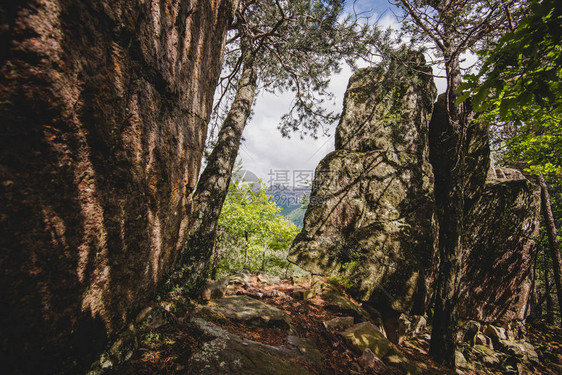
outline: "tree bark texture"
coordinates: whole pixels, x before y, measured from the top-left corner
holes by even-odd
[[[455,353],[458,318],[457,310],[458,298],[457,293],[462,252],[462,242],[464,210],[464,188],[465,184],[464,173],[465,156],[464,139],[466,127],[463,108],[455,105],[456,96],[455,91],[460,85],[461,77],[458,57],[452,56],[447,59],[446,66],[448,81],[446,108],[447,119],[446,124],[436,125],[433,117],[430,123],[430,132],[440,132],[440,144],[430,145],[430,160],[434,168],[436,201],[439,226],[439,265],[438,274],[435,286],[434,305],[434,313],[430,346],[430,354],[438,362],[450,368],[455,369]]]
[[[218,136],[218,140],[209,158],[197,185],[197,189],[194,194],[193,223],[186,245],[186,257],[182,260],[182,264],[189,269],[188,274],[184,276],[193,292],[197,292],[210,272],[210,261],[216,238],[219,218],[227,193],[240,145],[242,134],[250,114],[257,87],[257,74],[252,55],[248,54],[245,58],[235,98],[220,130]]]
[[[545,291],[546,305],[546,318],[547,322],[552,324],[554,321],[554,309],[552,297],[550,291],[551,283],[550,285],[549,271],[547,267],[545,267],[544,272]]]
[[[541,189],[541,199],[543,215],[549,242],[549,247],[552,264],[554,280],[558,299],[559,310],[562,318],[562,281],[561,283],[562,266],[559,241],[557,236],[557,232],[550,202],[550,198],[547,185],[542,174],[541,173],[538,177],[539,184]]]

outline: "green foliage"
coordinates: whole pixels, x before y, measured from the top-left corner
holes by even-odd
[[[344,276],[338,276],[336,277],[332,277],[328,278],[328,282],[334,285],[339,286],[345,289],[350,289],[353,285],[354,284],[351,279],[348,278]]]
[[[474,109],[482,113],[480,119],[489,123],[502,123],[505,135],[505,128],[510,130],[506,139],[508,158],[523,160],[529,164],[529,170],[536,173],[553,174],[562,173],[562,88],[560,84],[562,80],[562,47],[561,42],[562,26],[562,3],[557,0],[531,1],[526,15],[513,32],[507,33],[500,39],[494,48],[481,51],[480,56],[485,60],[479,74],[466,76],[467,81],[461,88],[465,90],[459,101],[465,100],[471,96]]]
[[[262,182],[247,184],[235,175],[229,186],[229,190],[219,220],[219,236],[217,246],[216,262],[219,275],[236,273],[244,268],[251,271],[262,270],[272,273],[280,273],[286,270],[290,265],[285,259],[286,251],[299,231],[295,225],[287,220],[280,214],[281,210],[270,198],[266,193],[266,187]]]
[[[296,206],[298,207],[294,207],[292,210],[286,209],[290,211],[287,213],[283,212],[286,219],[294,223],[297,227],[302,228],[303,226],[304,218],[306,210],[307,209],[300,206]]]
[[[236,28],[230,31],[226,47],[223,74],[217,89],[218,99],[213,112],[213,126],[219,124],[229,108],[235,93],[242,66],[250,64],[256,68],[259,84],[258,89],[277,94],[288,93],[294,94],[294,99],[287,113],[282,117],[279,129],[283,136],[289,136],[293,132],[299,133],[301,137],[308,135],[316,137],[320,128],[325,134],[329,125],[339,119],[339,115],[325,108],[334,97],[328,87],[333,74],[340,71],[342,62],[354,66],[357,59],[373,60],[373,50],[381,47],[378,41],[381,31],[356,18],[343,15],[345,0],[312,1],[308,0],[240,0],[235,22]],[[251,54],[251,58],[244,62],[244,52]]]

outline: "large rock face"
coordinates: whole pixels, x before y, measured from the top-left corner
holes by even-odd
[[[525,318],[530,286],[528,277],[534,254],[534,239],[538,233],[539,224],[540,196],[536,186],[532,184],[517,170],[490,167],[490,150],[488,128],[485,124],[475,121],[469,125],[465,140],[466,157],[463,173],[465,177],[465,219],[463,225],[463,254],[459,287],[459,317],[488,322],[507,321]],[[448,152],[458,139],[453,136],[446,109],[446,96],[442,93],[436,103],[430,124],[430,158],[435,176],[435,193],[438,213],[442,208],[443,187],[448,185],[448,174],[451,167],[457,163],[457,155]]]
[[[460,280],[459,301],[459,315],[464,318],[488,322],[522,320],[526,317],[530,286],[528,278],[534,257],[534,239],[538,233],[540,221],[540,191],[537,186],[532,184],[517,170],[498,169],[500,177],[488,180],[477,199],[466,214],[464,226],[466,234],[463,239],[463,247],[466,251],[462,261],[462,276]]]
[[[344,114],[336,132],[336,150],[323,159],[317,169],[303,230],[296,238],[290,250],[289,260],[316,274],[344,276],[349,279],[354,297],[377,304],[378,308],[390,307],[396,311],[422,313],[427,304],[438,260],[436,252],[438,237],[434,215],[443,212],[444,192],[450,172],[457,162],[457,155],[450,152],[458,141],[449,124],[444,95],[440,96],[432,112],[435,89],[432,82],[421,74],[411,73],[397,77],[398,72],[386,72],[380,67],[360,71],[351,78],[345,100]],[[525,319],[529,290],[528,278],[539,221],[539,199],[536,188],[517,171],[490,168],[490,150],[487,125],[474,121],[468,128],[464,141],[467,154],[464,165],[465,219],[463,226],[463,258],[460,272],[459,313],[462,318],[492,322]]]
[[[352,282],[354,295],[363,300],[383,300],[397,310],[422,311],[427,301],[427,285],[431,280],[432,257],[435,247],[436,231],[434,217],[433,176],[428,159],[428,125],[437,91],[428,70],[420,60],[419,71],[386,70],[381,67],[360,70],[350,79],[344,103],[344,113],[336,132],[336,150],[324,158],[317,168],[309,205],[305,217],[303,230],[296,238],[290,250],[289,260],[316,274],[333,275],[343,272]]]
[[[198,175],[214,89],[218,79],[226,30],[232,15],[235,0],[215,0],[149,1],[145,0],[28,0],[1,4],[0,111],[2,122],[0,133],[0,296],[0,330],[3,373],[49,373],[55,369],[59,372],[87,363],[105,343],[108,336],[122,327],[154,293],[163,276],[173,265],[188,225],[189,193],[194,186]]]

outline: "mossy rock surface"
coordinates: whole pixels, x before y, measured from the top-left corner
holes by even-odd
[[[198,375],[213,375],[217,374],[226,375],[308,375],[315,374],[302,365],[307,363],[311,365],[319,363],[318,351],[310,350],[311,358],[301,353],[298,346],[280,347],[268,345],[245,339],[224,330],[213,324],[200,319],[193,319],[192,321],[208,340],[202,343],[197,351],[190,358],[189,374]]]
[[[382,358],[388,353],[391,348],[391,343],[371,322],[364,322],[355,325],[340,333],[348,345],[355,351],[360,354],[367,348],[371,350],[377,357]]]
[[[269,328],[277,328],[290,329],[290,325],[291,321],[289,316],[286,312],[250,297],[243,295],[234,295],[211,301],[207,306],[203,307],[202,311],[217,319],[225,318],[251,325]]]

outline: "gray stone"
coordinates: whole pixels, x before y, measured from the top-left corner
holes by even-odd
[[[206,339],[192,355],[189,362],[189,374],[198,375],[212,375],[216,374],[231,375],[307,375],[314,374],[302,366],[302,362],[316,363],[300,351],[297,344],[289,347],[267,345],[245,339],[224,330],[213,324],[200,319],[193,319],[192,321]]]
[[[369,369],[376,373],[383,373],[387,368],[380,358],[376,356],[370,348],[366,348],[363,352],[359,360],[359,363],[363,369]]]
[[[489,365],[498,365],[500,362],[499,358],[497,353],[493,351],[490,347],[478,344],[473,347],[474,352],[475,351],[482,362]]]
[[[368,314],[369,321],[371,321],[381,332],[384,336],[388,338],[388,337],[385,330],[383,318],[382,314],[376,309],[368,304],[366,303],[362,305],[362,306]]]
[[[537,236],[540,222],[540,196],[537,187],[524,178],[516,180],[505,180],[488,182],[465,215],[464,228],[467,235],[462,238],[464,251],[459,288],[459,317],[467,319],[473,319],[490,323],[525,319],[531,284],[528,277],[532,263],[535,245],[534,238]]]
[[[246,284],[250,282],[251,282],[251,273],[246,270],[242,270],[236,274],[229,277],[229,283],[234,284]]]
[[[394,351],[388,355],[384,358],[386,362],[389,366],[395,367],[401,370],[403,375],[422,375],[424,372],[405,356],[402,354]]]
[[[502,352],[512,356],[518,359],[530,362],[537,363],[539,362],[539,358],[536,352],[534,347],[529,343],[522,341],[515,341],[505,340],[501,339],[503,340],[499,340],[499,347]]]
[[[299,290],[294,290],[291,294],[291,295],[294,299],[301,300],[306,300],[314,297],[316,293],[313,289],[297,289]]]
[[[333,289],[326,292],[322,295],[324,299],[326,299],[325,309],[330,311],[335,312],[340,314],[351,315],[358,319],[364,319],[368,318],[369,314],[361,307],[346,298],[336,290]]]
[[[278,276],[274,276],[266,273],[264,272],[259,272],[257,275],[257,280],[261,283],[269,285],[272,285],[277,284],[281,282],[281,280]]]
[[[318,368],[322,368],[322,361],[323,357],[321,353],[311,339],[301,338],[295,335],[290,335],[287,337],[287,341],[290,347],[294,347],[304,356]]]
[[[482,333],[480,332],[478,332],[474,338],[474,345],[481,345],[491,348],[489,349],[493,349],[493,344],[491,338],[490,338]]]
[[[507,335],[506,337],[505,329],[501,327],[497,327],[493,325],[489,324],[488,324],[483,327],[483,328],[482,332],[486,335],[490,337],[493,341],[500,340],[507,340]]]
[[[465,369],[469,368],[469,366],[468,362],[462,352],[458,351],[455,351],[455,363],[456,367],[463,369]]]
[[[390,341],[370,322],[365,322],[354,325],[340,334],[352,349],[359,353],[363,353],[365,349],[369,348],[377,357],[382,358],[387,354],[391,347]]]
[[[0,115],[0,243],[2,372],[16,374],[80,374],[109,344],[116,334],[126,329],[140,309],[151,303],[182,259],[188,259],[186,277],[203,277],[199,271],[209,258],[183,246],[192,221],[193,189],[197,185],[214,95],[222,68],[225,39],[236,9],[236,1],[100,0],[2,1],[0,13],[1,54]]]
[[[486,322],[508,321],[516,319],[524,320],[530,285],[528,279],[535,239],[538,232],[540,202],[537,189],[518,171],[495,167],[493,172],[489,174],[490,158],[488,126],[480,122],[473,122],[468,127],[464,138],[466,154],[465,164],[462,173],[466,180],[464,185],[465,209],[461,278],[459,292],[459,317]],[[430,158],[435,176],[435,196],[437,204],[437,212],[443,212],[445,208],[438,203],[447,204],[446,191],[451,179],[451,172],[459,160],[455,151],[459,141],[457,133],[450,124],[446,106],[446,97],[443,93],[436,102],[430,126]]]
[[[201,298],[204,300],[208,300],[220,298],[224,296],[226,292],[229,282],[229,277],[223,277],[218,280],[208,280],[201,294]]]
[[[461,324],[458,331],[458,341],[462,342],[466,342],[472,344],[474,343],[475,336],[476,336],[480,329],[481,325],[479,322],[473,321],[467,321],[463,323],[465,324]]]
[[[433,175],[428,159],[428,125],[436,92],[435,86],[428,73],[432,70],[425,66],[420,55],[416,55],[420,63],[418,69],[405,73],[385,70],[383,66],[359,70],[350,80],[344,102],[344,113],[336,131],[336,150],[325,157],[316,170],[310,202],[305,216],[303,230],[295,239],[288,257],[290,261],[315,274],[330,275],[341,274],[353,282],[350,291],[359,300],[384,303],[399,311],[422,312],[427,301],[427,288],[433,277],[431,268],[437,229],[434,218]]]
[[[203,307],[204,312],[213,316],[218,319],[225,318],[251,325],[267,327],[275,327],[289,329],[291,320],[289,316],[284,311],[244,295],[237,295],[235,296],[230,296],[211,301],[208,305]]]
[[[341,331],[345,330],[353,326],[354,322],[354,318],[352,317],[337,317],[332,319],[331,319],[323,323],[326,329],[330,330]]]

